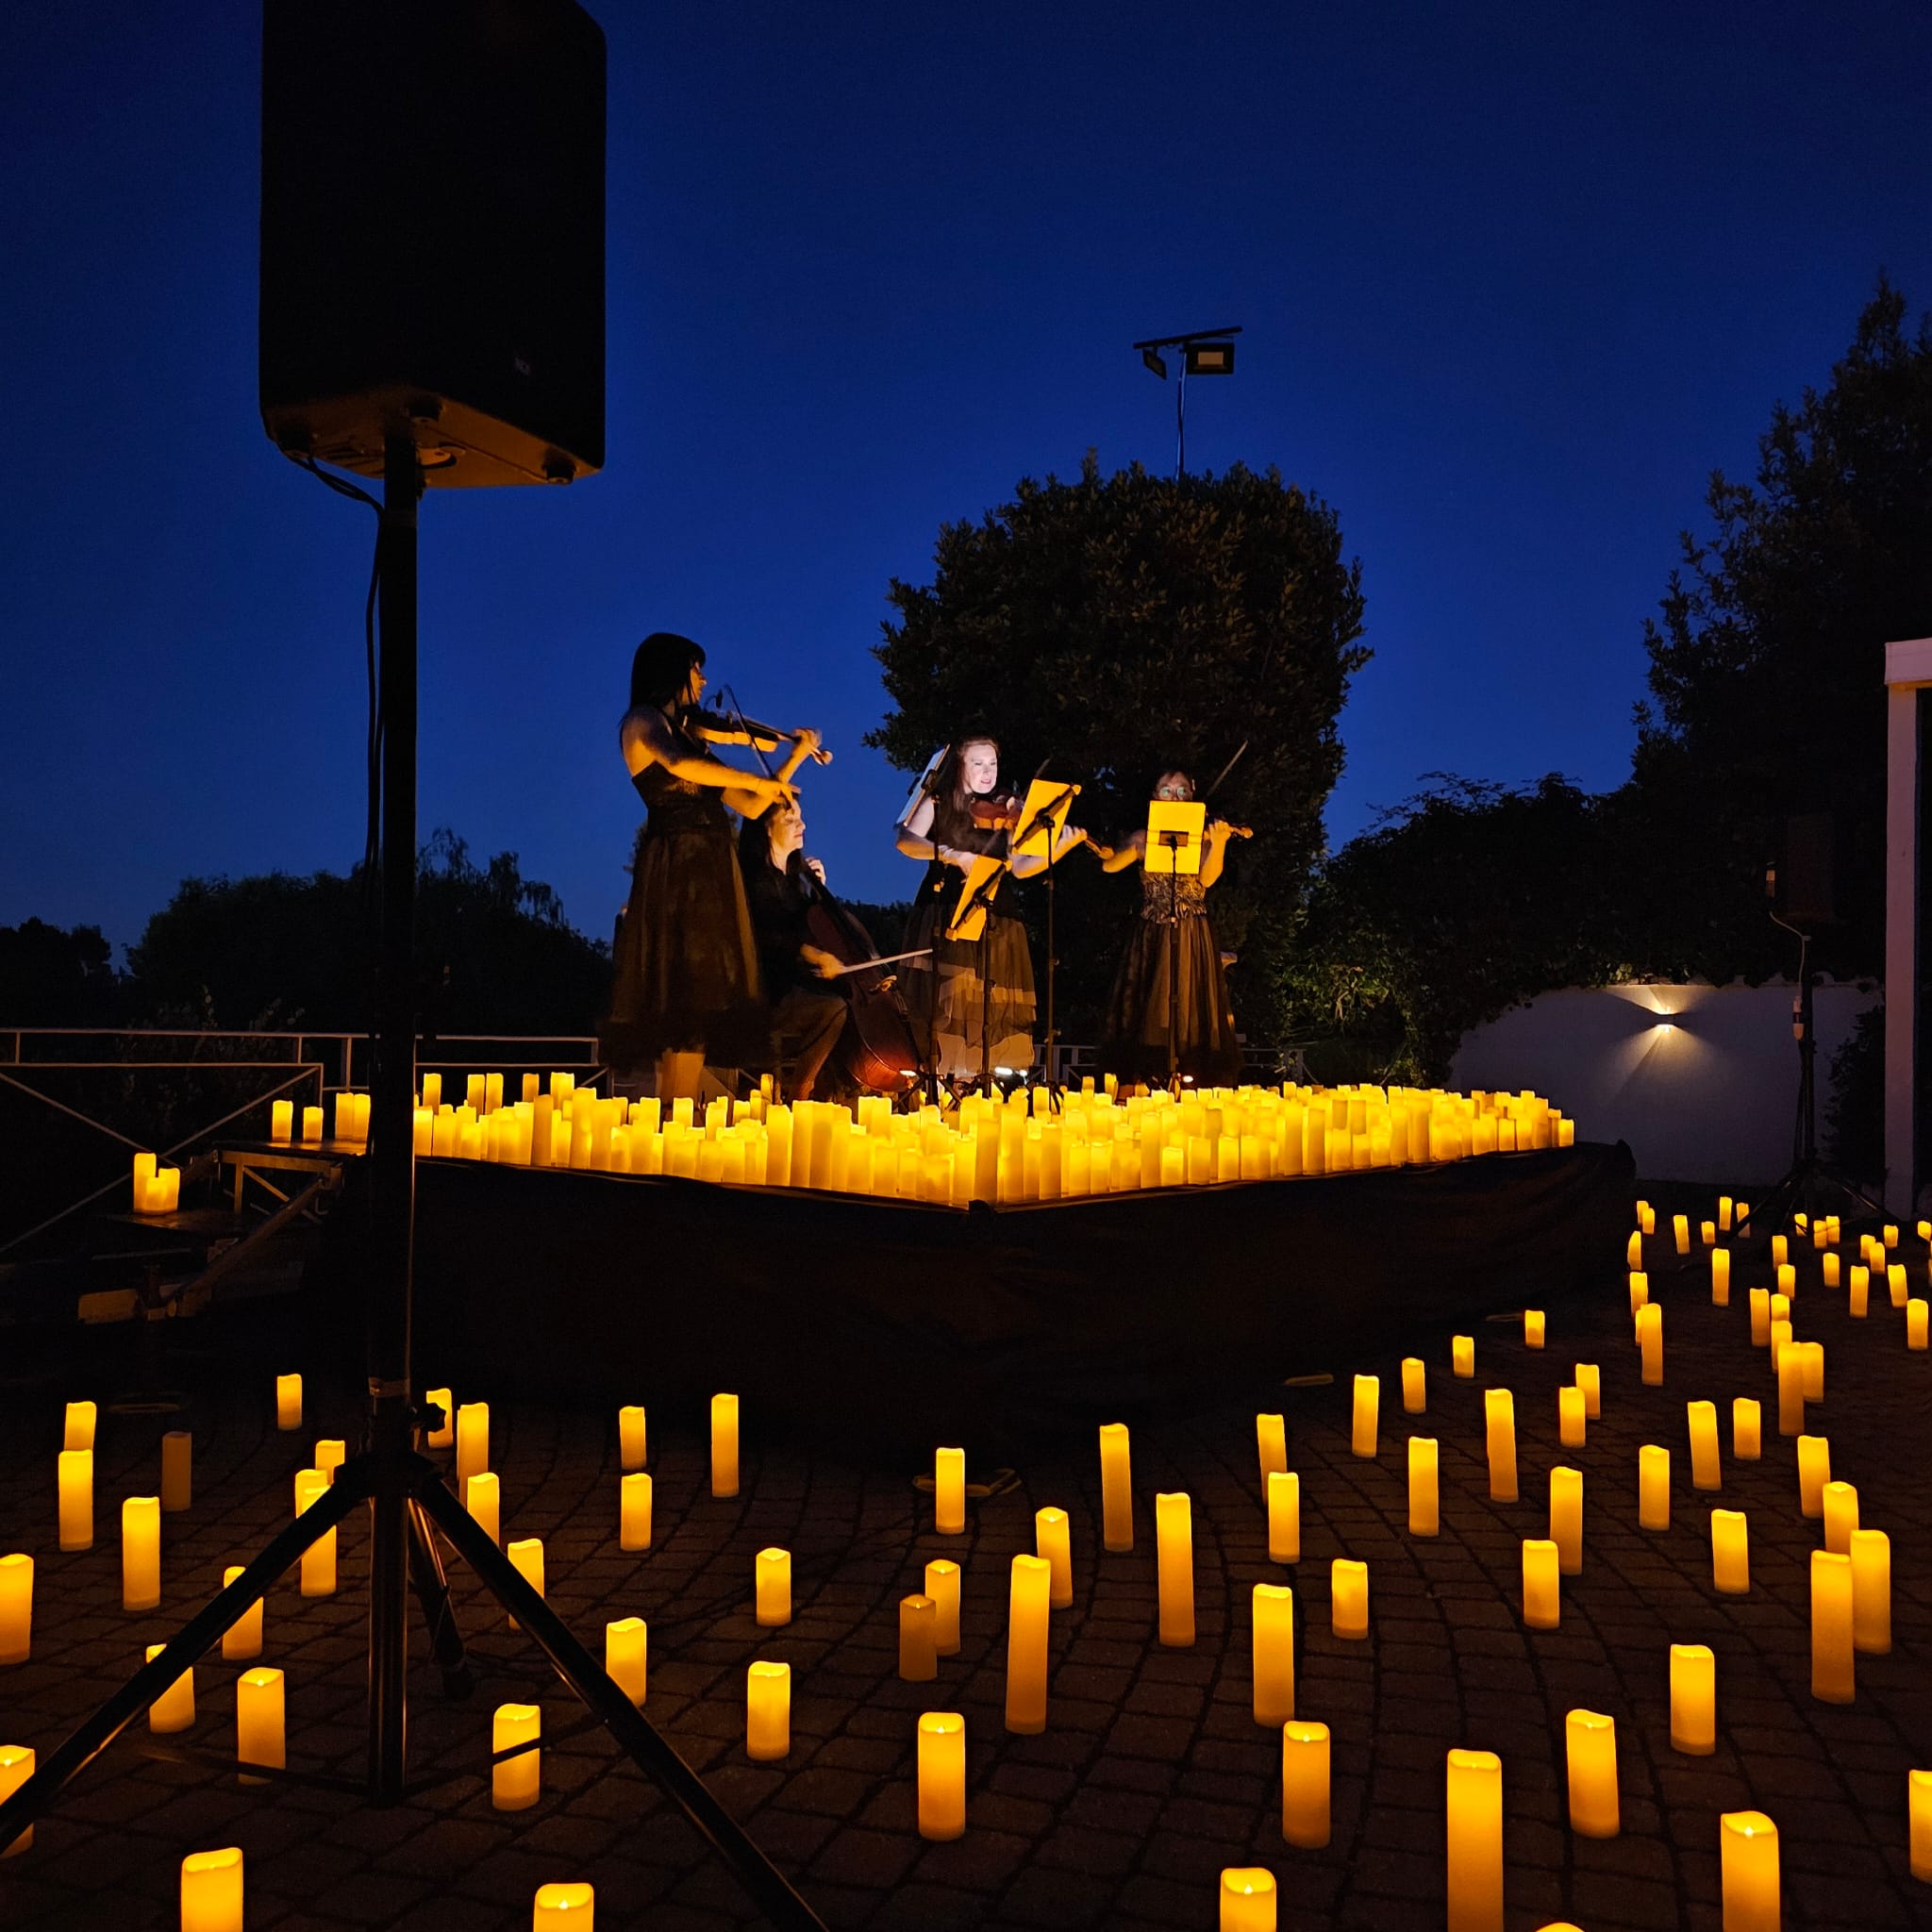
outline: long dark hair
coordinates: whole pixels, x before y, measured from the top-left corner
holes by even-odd
[[[682,693],[693,668],[704,666],[707,655],[698,643],[677,633],[657,632],[646,637],[636,649],[631,669],[629,709],[671,705]]]

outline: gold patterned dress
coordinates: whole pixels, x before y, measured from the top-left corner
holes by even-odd
[[[1118,972],[1105,1022],[1100,1055],[1102,1067],[1124,1079],[1158,1083],[1168,1078],[1170,1019],[1170,931],[1176,925],[1177,1012],[1178,1071],[1200,1086],[1236,1084],[1240,1075],[1241,1053],[1222,956],[1206,907],[1207,891],[1198,875],[1150,874],[1142,868],[1141,909]]]

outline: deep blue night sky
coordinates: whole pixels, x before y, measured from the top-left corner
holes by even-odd
[[[608,468],[574,490],[431,494],[424,518],[423,828],[451,824],[479,857],[511,848],[588,931],[608,931],[637,813],[614,744],[631,645],[657,626],[694,634],[758,716],[819,723],[839,755],[807,792],[811,845],[852,896],[901,896],[915,877],[889,842],[907,781],[857,741],[883,707],[871,656],[891,574],[925,580],[938,525],[1004,499],[1019,475],[1173,461],[1173,398],[1127,348],[1134,338],[1225,321],[1245,324],[1238,375],[1191,390],[1190,467],[1271,464],[1332,501],[1365,571],[1370,663],[1341,720],[1349,765],[1329,814],[1339,842],[1436,770],[1516,781],[1558,769],[1597,789],[1624,775],[1643,667],[1640,637],[1714,466],[1747,475],[1774,401],[1825,380],[1882,264],[1920,308],[1932,304],[1927,14],[1920,4],[1309,6],[980,5],[972,8],[730,4],[681,8],[592,0],[610,41]],[[0,336],[8,375],[0,556],[8,724],[0,774],[0,921],[93,922],[126,943],[185,874],[346,868],[361,851],[362,598],[373,523],[275,456],[254,412],[258,24],[252,5],[110,0],[13,15],[0,84]]]

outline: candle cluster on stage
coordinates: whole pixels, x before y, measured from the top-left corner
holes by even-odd
[[[463,1104],[445,1104],[437,1076],[426,1076],[414,1119],[417,1155],[513,1165],[684,1177],[721,1184],[804,1188],[963,1208],[974,1199],[1005,1205],[1146,1190],[1335,1174],[1574,1145],[1574,1124],[1537,1095],[1375,1088],[1246,1087],[1124,1095],[1090,1080],[1054,1108],[1045,1089],[1022,1087],[996,1096],[969,1095],[945,1114],[931,1107],[899,1114],[886,1095],[861,1096],[855,1108],[837,1103],[775,1103],[767,1087],[744,1100],[675,1101],[608,1099],[555,1073],[545,1092],[535,1074],[523,1075],[523,1098],[507,1101],[502,1074],[471,1075]]]

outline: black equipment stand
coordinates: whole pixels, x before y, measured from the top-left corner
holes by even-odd
[[[497,1603],[531,1636],[568,1687],[720,1854],[771,1924],[786,1932],[825,1932],[822,1921],[512,1565],[414,1447],[420,1418],[411,1394],[417,718],[417,504],[424,485],[415,443],[406,425],[388,435],[377,555],[380,576],[382,768],[380,991],[370,1143],[372,1191],[369,1316],[369,1405],[363,1448],[337,1471],[332,1487],[275,1537],[142,1669],[38,1765],[34,1774],[0,1806],[0,1844],[8,1844],[41,1816],[75,1774],[218,1641],[311,1546],[364,1501],[371,1513],[367,1769],[362,1792],[378,1808],[407,1796],[408,1603],[413,1572],[423,1591],[434,1654],[449,1687],[460,1690],[465,1670],[430,1525],[457,1550]]]
[[[1179,871],[1171,865],[1169,871],[1170,908],[1166,939],[1168,973],[1168,1087],[1177,1098],[1180,1089],[1178,1059],[1178,884]],[[1186,833],[1174,831],[1161,834],[1160,839],[1172,855],[1187,843]]]
[[[1060,1082],[1057,1076],[1056,1055],[1057,1033],[1055,998],[1057,966],[1055,877],[1058,838],[1054,819],[1063,805],[1069,808],[1079,788],[1071,784],[1042,805],[1026,823],[1017,828],[1009,843],[1013,847],[1024,844],[1043,819],[1047,825],[1045,860],[1046,916],[1045,1076],[1050,1110],[1059,1109]]]

